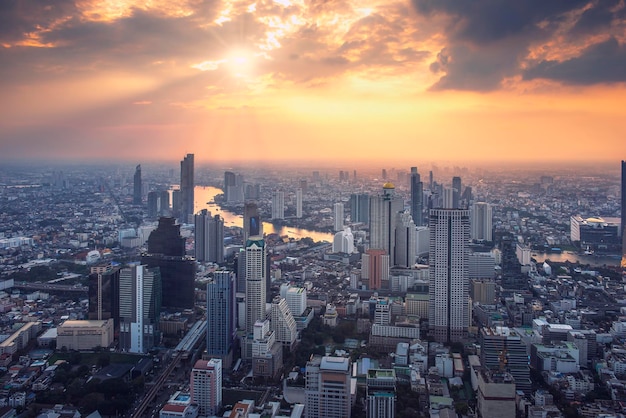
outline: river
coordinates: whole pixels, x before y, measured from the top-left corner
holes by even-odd
[[[214,215],[219,214],[224,220],[225,226],[234,226],[243,227],[243,217],[227,210],[221,209],[214,201],[215,196],[224,192],[219,188],[208,186],[195,186],[194,191],[194,209],[195,213],[205,208]],[[266,234],[275,233],[281,236],[287,235],[292,238],[297,239],[308,237],[317,242],[322,241],[332,242],[333,238],[333,234],[292,227],[288,226],[282,227],[278,227],[271,223],[267,222],[262,222],[263,226],[263,232]]]
[[[538,262],[544,262],[546,259],[555,262],[560,262],[562,263],[568,261],[572,263],[588,264],[592,266],[597,266],[601,267],[605,265],[610,266],[620,266],[621,259],[607,256],[585,255],[578,254],[568,251],[560,253],[533,253],[532,256]]]

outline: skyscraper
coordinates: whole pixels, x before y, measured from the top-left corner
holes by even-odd
[[[224,190],[223,188],[224,196],[224,200],[229,203],[229,194],[231,190],[236,184],[236,174],[233,172],[229,171],[225,171],[224,176]]]
[[[284,191],[275,191],[272,196],[272,219],[284,219]]]
[[[119,330],[119,292],[120,268],[114,268],[103,272],[90,274],[89,279],[89,289],[88,293],[89,301],[89,306],[88,319],[93,320],[99,320],[114,319],[114,324],[115,330]]]
[[[262,237],[258,236],[251,236],[246,243],[246,332],[251,335],[254,330],[254,325],[257,320],[263,321],[266,316],[265,304],[266,302],[266,250],[265,243]]]
[[[194,258],[185,256],[185,240],[180,234],[180,225],[175,223],[175,219],[170,217],[161,217],[157,228],[150,235],[148,239],[148,253],[142,254],[141,262],[151,268],[159,267],[161,275],[163,292],[162,307],[192,309],[194,305],[194,287],[196,264]]]
[[[396,390],[396,377],[394,369],[371,369],[367,370],[366,383],[367,418],[395,418]]]
[[[626,161],[622,160],[621,163],[621,218],[622,252],[622,262],[621,264],[623,268],[626,268]]]
[[[207,353],[210,358],[221,358],[224,366],[228,368],[232,361],[232,351],[234,335],[236,330],[235,325],[235,277],[234,273],[227,271],[217,271],[213,273],[213,279],[207,283]]]
[[[263,230],[257,204],[254,202],[246,202],[244,207],[244,211],[243,220],[244,244],[252,236],[263,236]]]
[[[410,189],[411,193],[411,214],[413,221],[416,226],[423,226],[423,184],[420,175],[417,170],[417,167],[411,167]]]
[[[180,188],[181,192],[181,208],[180,215],[182,222],[187,223],[189,220],[189,216],[195,214],[194,205],[194,154],[187,154],[181,162]]]
[[[462,188],[462,184],[461,177],[457,176],[453,176],[452,181],[453,197],[452,208],[456,209],[460,209],[460,204],[461,196],[463,192]]]
[[[389,278],[390,258],[384,249],[369,249],[362,255],[361,268],[361,279],[368,290],[376,290],[384,288],[384,285],[388,285]]]
[[[149,191],[147,197],[147,214],[148,218],[156,218],[158,214],[159,200],[159,196],[157,192],[155,191]]]
[[[469,227],[469,211],[454,209],[433,209],[430,213],[429,225],[430,229],[429,273],[430,280],[429,287],[429,327],[433,338],[438,342],[455,342],[462,341],[467,334],[469,317],[468,294],[468,253]]]
[[[383,194],[370,198],[370,249],[382,249],[386,251],[389,256],[389,260],[392,264],[395,260],[395,228],[396,224],[395,220],[398,213],[404,209],[404,203],[402,198],[395,195],[395,186],[391,183],[385,183],[383,186]]]
[[[299,189],[296,189],[296,218],[302,218],[303,200],[303,192],[301,188],[297,188]]]
[[[481,364],[482,366],[491,370],[502,371],[507,371],[514,377],[516,389],[524,391],[528,394],[532,389],[532,383],[530,378],[529,355],[527,351],[526,344],[518,333],[513,329],[498,326],[493,328],[487,327],[480,328]]]
[[[406,212],[401,212],[396,215],[394,253],[395,260],[393,262],[394,266],[408,268],[412,267],[415,263],[417,252],[417,230],[410,214]]]
[[[158,340],[158,322],[160,314],[161,298],[161,287],[159,270],[147,268],[143,265],[134,265],[127,268],[123,268],[120,273],[119,284],[119,296],[120,330],[119,345],[122,350],[134,353],[145,353],[153,347]]]
[[[493,221],[492,208],[490,204],[483,202],[478,202],[472,205],[471,214],[471,239],[478,241],[487,241],[491,242],[493,240],[492,235]]]
[[[211,216],[211,213],[204,209],[194,216],[195,230],[195,256],[197,261],[202,262],[222,263],[224,260],[224,221],[219,215]]]
[[[133,204],[138,205],[142,204],[142,184],[141,165],[137,165],[134,175],[133,192]]]
[[[222,362],[218,359],[211,359],[209,360],[197,360],[191,371],[190,383],[191,401],[198,405],[198,415],[202,417],[217,416],[222,405]]]
[[[344,222],[344,207],[343,203],[339,202],[338,202],[333,205],[334,212],[333,210],[334,218],[334,228],[335,232],[338,232],[343,230]]]
[[[270,329],[275,332],[276,341],[280,343],[285,347],[291,350],[295,343],[297,335],[297,328],[296,323],[285,298],[279,296],[275,296],[272,303],[270,314]]]
[[[350,210],[351,222],[355,223],[356,222],[369,223],[370,200],[370,196],[366,194],[352,194],[350,198]]]

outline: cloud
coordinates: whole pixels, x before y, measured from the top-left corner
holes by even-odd
[[[559,81],[569,84],[586,85],[604,83],[626,82],[626,45],[612,37],[606,41],[591,45],[578,56],[564,61],[544,60],[524,71],[523,75],[524,79],[529,80],[541,78]]]
[[[445,44],[429,67],[442,77],[432,86],[432,90],[464,90],[487,91],[499,89],[504,80],[524,74],[525,80],[537,78],[533,75],[549,68],[553,75],[552,79],[572,82],[562,71],[578,66],[577,76],[571,76],[580,82],[597,83],[621,81],[611,70],[603,70],[591,75],[580,72],[595,72],[593,68],[586,65],[584,46],[597,41],[597,36],[607,36],[611,30],[624,34],[624,4],[614,0],[590,2],[586,0],[536,0],[514,1],[486,0],[463,1],[447,0],[413,0],[413,6],[419,14],[439,24],[446,39]],[[612,52],[617,65],[620,60],[620,47],[613,51],[595,52],[607,60]],[[535,69],[538,54],[553,56]],[[564,44],[571,56],[564,56]],[[563,77],[557,77],[557,72],[561,72]]]

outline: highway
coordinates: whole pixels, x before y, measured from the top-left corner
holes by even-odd
[[[141,401],[137,407],[134,411],[131,416],[133,418],[138,418],[142,417],[147,408],[150,403],[155,397],[162,387],[181,359],[183,352],[179,351],[168,365],[166,369],[159,376],[155,383]]]
[[[46,292],[56,291],[69,292],[78,292],[87,293],[89,289],[89,286],[75,285],[52,284],[46,283],[40,283],[18,282],[16,281],[13,287],[15,288],[29,290],[36,290]]]

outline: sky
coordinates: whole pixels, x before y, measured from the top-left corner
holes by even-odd
[[[326,0],[0,0],[0,160],[42,159],[84,161],[114,159],[127,161],[180,160],[186,153],[194,153],[197,161],[284,161],[372,163],[383,161],[450,161],[462,163],[486,161],[615,161],[626,158],[626,5],[624,0],[467,0],[412,0],[408,1]]]

